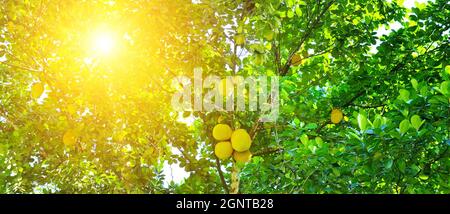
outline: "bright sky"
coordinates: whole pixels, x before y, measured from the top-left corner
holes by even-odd
[[[405,8],[409,8],[409,9],[413,7],[414,7],[415,3],[416,2],[421,3],[430,2],[434,2],[434,0],[405,0],[403,5]]]
[[[389,24],[389,29],[386,28],[386,26],[382,26],[375,32],[377,32],[376,36],[379,38],[384,35],[388,35],[392,30],[397,30],[401,28],[402,27],[400,23],[398,22],[394,22]],[[423,3],[430,2],[434,2],[434,0],[404,0],[403,5],[403,7],[410,9],[414,7],[416,3]],[[376,44],[371,46],[370,53],[374,54],[377,53],[376,47],[377,48],[381,43],[381,42],[378,38]],[[386,1],[390,2],[393,0],[388,0]]]
[[[164,164],[163,172],[165,175],[165,185],[167,186],[172,181],[178,184],[184,181],[189,175],[186,171],[177,164],[173,164],[169,165],[166,161]],[[400,23],[395,22],[390,24],[389,25],[389,29],[386,29],[386,25],[381,27],[377,30],[377,37],[381,37],[383,35],[387,35],[393,30],[397,30],[402,27]],[[415,6],[415,2],[421,3],[430,2],[434,2],[434,0],[405,0],[403,4],[404,7],[409,9]],[[180,122],[183,122],[190,126],[193,123],[194,119],[193,117],[183,118],[181,116]],[[376,48],[381,42],[377,40],[377,44],[371,47],[371,52],[376,54]],[[179,154],[179,151],[173,147],[172,153]],[[391,0],[386,1],[391,2]]]
[[[188,177],[189,177],[189,173],[187,172],[177,164],[168,164],[168,162],[166,160],[164,163],[163,172],[165,176],[164,185],[165,186],[167,187],[171,181],[178,184]],[[172,148],[172,154],[180,154],[180,151],[177,149],[173,147]]]

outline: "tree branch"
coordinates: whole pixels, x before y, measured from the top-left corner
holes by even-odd
[[[365,90],[362,90],[360,91],[353,97],[341,106],[339,107],[346,107],[352,104],[354,101],[365,93]]]
[[[354,104],[349,104],[349,106],[353,106],[361,108],[369,109],[370,108],[374,108],[383,107],[387,105],[385,104],[369,105],[364,105]]]
[[[279,73],[282,76],[286,75],[291,65],[291,61],[293,56],[302,46],[306,40],[310,37],[313,32],[319,25],[321,19],[325,13],[332,5],[335,1],[336,0],[331,0],[333,1],[330,1],[315,19],[311,25],[311,27],[308,26],[308,28],[306,32],[301,39],[299,43],[290,53],[288,57],[287,61],[285,65]]]
[[[221,182],[225,192],[227,193],[225,194],[229,194],[229,190],[221,169],[221,166],[220,161],[216,156],[216,167],[218,171]]]
[[[10,67],[16,68],[27,71],[35,72],[39,72],[39,70],[36,70],[32,68],[29,68],[18,65],[11,64],[4,62],[0,63]]]
[[[316,129],[316,133],[318,133],[327,125],[331,123],[332,122],[328,120],[325,122]]]
[[[258,151],[251,155],[254,157],[257,156],[262,156],[270,154],[282,152],[283,150],[283,148],[279,147],[275,147],[277,148],[269,148]]]

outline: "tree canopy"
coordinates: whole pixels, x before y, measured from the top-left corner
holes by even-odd
[[[403,8],[403,1],[359,0],[211,0],[91,1],[29,1],[1,0],[0,9],[0,193],[332,193],[449,193],[450,144],[450,4],[446,0],[418,3],[412,8]],[[204,75],[231,76],[279,76],[280,111],[276,122],[262,122],[258,120],[260,113],[253,111],[176,112],[170,102],[175,89],[171,85],[173,78],[182,75],[193,77],[195,68],[202,68]],[[231,129],[247,129],[252,138],[251,159],[248,163],[235,163],[233,159],[221,160],[214,155],[213,128],[219,123],[229,124]],[[164,164],[177,164],[189,174],[183,182],[165,184]],[[331,115],[333,109],[342,113],[342,118],[335,122]]]

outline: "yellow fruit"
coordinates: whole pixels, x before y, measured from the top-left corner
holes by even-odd
[[[227,140],[231,138],[232,133],[232,129],[228,125],[224,124],[217,124],[213,129],[213,136],[216,140],[221,141]]]
[[[252,156],[251,152],[248,149],[247,151],[241,152],[234,151],[233,153],[233,157],[236,162],[240,163],[244,163],[249,162]]]
[[[73,130],[68,130],[68,132],[67,130],[63,136],[63,143],[68,146],[71,146],[75,144],[77,140],[77,136],[75,131]]]
[[[296,66],[301,64],[302,60],[301,56],[297,54],[294,54],[292,57],[291,61],[291,65]]]
[[[228,141],[223,141],[225,142],[220,142],[215,145],[215,154],[219,159],[224,160],[230,158],[233,153],[233,149],[230,142]]]
[[[31,96],[34,98],[38,98],[43,94],[44,90],[44,85],[41,83],[36,83],[32,85],[31,90]]]
[[[344,121],[348,122],[349,120],[350,119],[346,116],[344,116]]]
[[[333,109],[331,113],[331,122],[335,124],[340,123],[343,118],[343,114],[341,110],[339,109]]]
[[[233,132],[231,138],[231,142],[233,149],[237,151],[238,152],[243,152],[250,149],[251,144],[251,140],[250,136],[245,129],[238,129]]]

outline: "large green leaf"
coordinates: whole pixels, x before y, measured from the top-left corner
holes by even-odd
[[[305,145],[307,145],[309,141],[309,138],[307,134],[302,134],[300,138],[301,142]]]
[[[410,92],[408,90],[404,89],[400,89],[399,94],[400,92],[399,99],[400,99],[406,102],[409,100],[410,96]]]
[[[399,130],[401,134],[403,134],[407,132],[410,127],[410,122],[406,119],[402,121],[399,126]]]
[[[422,125],[425,122],[423,121],[422,120],[419,115],[413,115],[411,118],[411,124],[416,130],[420,130],[419,129]]]
[[[358,114],[358,115],[357,119],[360,130],[363,131],[367,130],[368,121],[365,115],[361,114]]]

